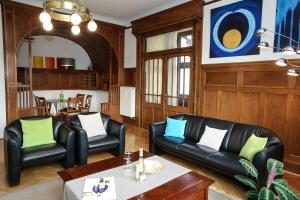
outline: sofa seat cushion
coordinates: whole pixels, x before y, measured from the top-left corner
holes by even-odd
[[[179,145],[178,146],[178,153],[179,153],[187,157],[194,159],[203,163],[207,163],[207,158],[208,156],[218,152],[218,151],[215,150],[202,145],[197,145],[195,142],[187,140],[185,142]]]
[[[113,148],[118,146],[120,142],[118,138],[112,135],[108,135],[110,134],[106,135],[97,136],[89,138],[88,139],[88,148],[89,152],[94,151],[99,151]]]
[[[171,137],[166,136],[163,136],[155,138],[155,144],[160,147],[164,149],[175,150],[177,149],[177,145],[183,143],[185,139],[181,138]]]
[[[244,168],[239,162],[239,160],[243,158],[239,156],[240,155],[234,153],[222,151],[214,154],[212,154],[207,157],[209,162],[211,166],[214,166],[214,170],[218,171],[221,173],[231,176],[237,175],[241,175],[248,176],[248,174],[246,170]]]
[[[23,166],[25,167],[34,165],[39,164],[41,164],[54,161],[62,159],[65,155],[66,154],[66,150],[64,146],[63,146],[59,144],[56,143],[52,144],[47,144],[33,147],[23,148],[22,151],[23,156],[22,157]]]

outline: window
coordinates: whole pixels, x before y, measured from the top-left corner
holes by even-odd
[[[184,29],[183,29],[176,31],[157,35],[148,37],[146,39],[146,52],[150,52],[157,51],[172,49],[188,47],[191,47],[193,44],[193,34],[192,27]]]

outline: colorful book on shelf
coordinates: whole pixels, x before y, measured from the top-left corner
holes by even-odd
[[[43,68],[44,64],[43,66],[43,56],[33,56],[33,67],[36,68]]]
[[[53,69],[55,68],[55,58],[53,57],[45,57],[45,64],[46,68]]]
[[[114,177],[104,177],[102,178],[86,178],[85,180],[83,192],[82,196],[82,200],[115,200],[116,198],[116,194],[115,181]]]

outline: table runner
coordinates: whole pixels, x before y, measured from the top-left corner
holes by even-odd
[[[153,156],[145,159],[148,160],[155,160],[159,161],[163,163],[164,167],[159,173],[153,174],[147,174],[145,182],[139,182],[135,180],[135,166],[133,162],[130,170],[124,170],[125,166],[121,166],[87,176],[72,180],[65,183],[64,190],[64,200],[81,200],[84,183],[85,178],[115,177],[116,189],[116,195],[118,200],[128,199],[157,187],[169,181],[187,173],[192,171],[188,169],[169,161],[158,156]]]

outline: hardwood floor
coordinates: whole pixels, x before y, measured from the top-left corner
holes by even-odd
[[[0,195],[5,193],[10,192],[36,184],[46,182],[58,178],[57,171],[64,169],[59,163],[52,163],[40,166],[38,166],[26,169],[23,170],[21,176],[21,184],[18,186],[12,188],[7,185],[5,177],[5,171],[3,151],[0,151]],[[163,158],[170,160],[178,164],[188,168],[215,180],[215,183],[211,187],[219,192],[224,194],[234,199],[245,199],[244,193],[245,193],[244,187],[240,183],[236,182],[229,178],[221,175],[210,170],[191,163],[187,161],[180,159],[168,154],[162,155]],[[134,127],[127,127],[126,136],[126,151],[138,151],[140,147],[148,151],[148,132],[147,130]],[[288,181],[290,186],[300,193],[300,176],[295,174],[286,172],[284,176]],[[93,154],[88,157],[88,163],[89,163],[113,157],[110,153],[103,153]],[[3,139],[0,142],[0,149],[3,149]]]

